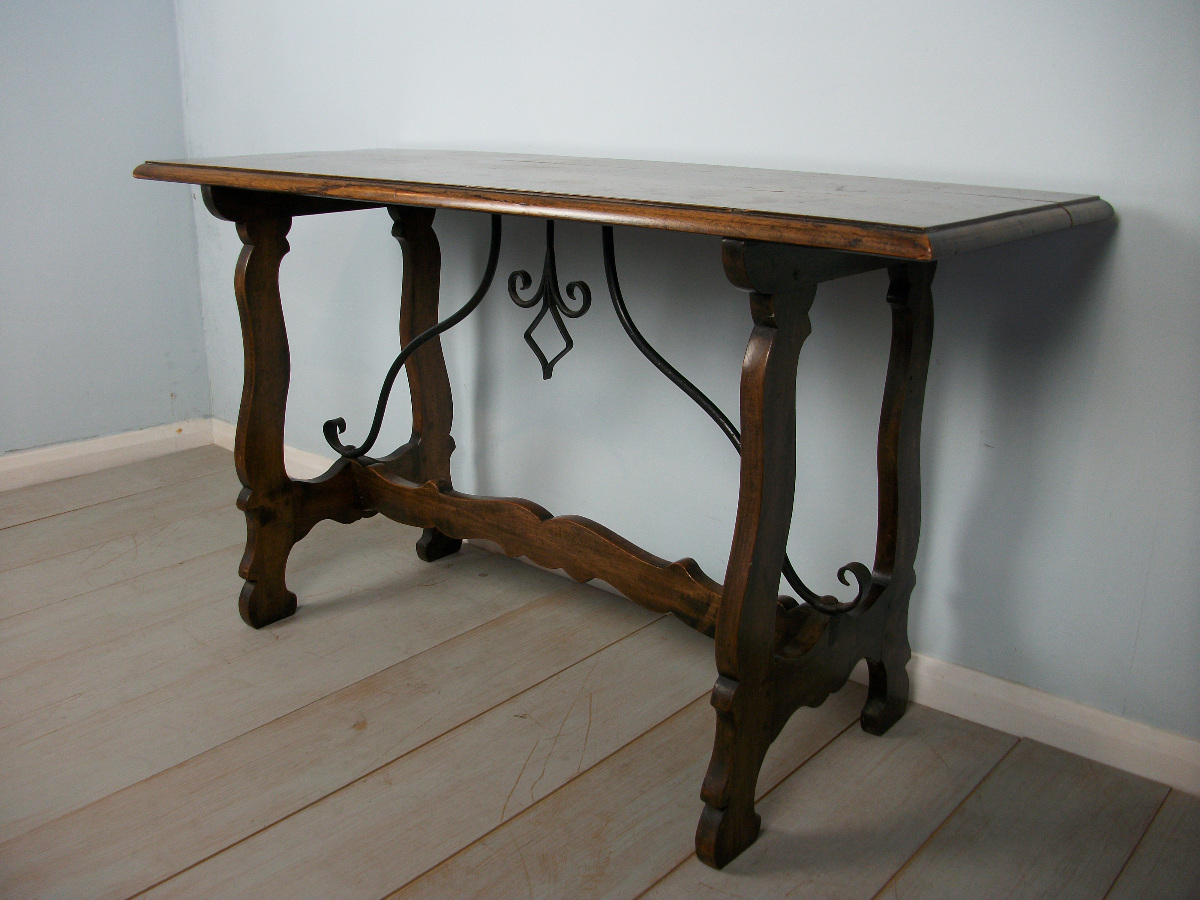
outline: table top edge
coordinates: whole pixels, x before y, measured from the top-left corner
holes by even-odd
[[[140,179],[326,197],[367,202],[458,209],[680,231],[732,238],[801,245],[920,261],[989,246],[1026,236],[1098,221],[1115,215],[1111,206],[1096,195],[1062,195],[1061,201],[1028,201],[1028,209],[927,227],[783,212],[531,190],[374,178],[350,175],[327,175],[213,164],[200,160],[150,160],[134,168],[134,176]]]

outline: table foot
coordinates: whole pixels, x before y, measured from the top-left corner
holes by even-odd
[[[297,607],[296,597],[285,586],[286,564],[293,546],[307,535],[318,521],[331,520],[346,524],[375,515],[376,511],[364,504],[355,479],[356,464],[345,459],[336,461],[322,476],[309,480],[292,480],[283,474],[281,487],[271,491],[246,488],[239,494],[238,507],[246,514],[248,539],[239,572],[246,582],[239,599],[239,610],[244,622],[258,628],[293,614]]]
[[[286,238],[292,217],[268,206],[257,208],[249,203],[237,211],[244,217],[236,224],[243,246],[234,280],[241,322],[245,357],[245,373],[234,452],[236,470],[243,487],[236,503],[246,516],[248,542],[238,572],[246,582],[238,600],[242,620],[257,629],[295,613],[296,598],[285,585],[286,560],[296,539],[292,482],[286,474],[283,457],[283,423],[290,370],[290,358],[278,286],[279,264],[289,248]],[[223,195],[206,188],[205,199],[211,209],[221,215]]]
[[[291,486],[288,482],[285,490],[266,499],[250,488],[243,488],[236,505],[245,513],[247,526],[247,541],[239,572],[245,583],[239,597],[239,613],[245,623],[255,628],[260,628],[296,613],[297,597],[287,589],[285,581],[286,563],[296,539]]]
[[[936,263],[903,263],[889,267],[890,284],[887,298],[892,314],[892,339],[880,420],[877,455],[879,482],[877,549],[874,571],[888,578],[892,594],[879,657],[869,657],[869,696],[860,719],[864,731],[881,735],[903,715],[907,704],[909,683],[906,666],[911,656],[907,628],[909,599],[915,582],[915,564],[921,521],[920,447],[924,397],[932,343],[933,317],[931,286]]]
[[[295,594],[287,590],[281,578],[263,582],[246,581],[239,596],[239,613],[245,623],[257,629],[291,616],[297,611],[297,599]]]
[[[869,675],[868,697],[861,714],[861,728],[869,734],[882,735],[903,716],[907,707],[909,692],[909,679],[906,667],[911,655],[907,633],[908,596],[893,600],[881,644],[881,651],[876,659],[867,656]]]
[[[733,679],[723,676],[718,678],[712,694],[712,703],[717,712],[717,729],[712,760],[703,784],[701,796],[705,803],[696,832],[696,852],[699,859],[711,867],[722,868],[758,838],[761,820],[754,808],[754,793],[759,771],[772,737],[770,730],[768,692],[763,685],[741,685]]]
[[[297,597],[286,588],[285,573],[290,550],[319,520],[330,518],[346,523],[373,513],[360,502],[352,473],[341,460],[324,475],[311,481],[291,481],[284,465],[284,419],[290,375],[290,354],[279,289],[279,267],[289,248],[287,237],[294,215],[308,215],[370,206],[323,198],[283,197],[250,191],[206,186],[202,191],[207,208],[219,218],[235,221],[243,246],[235,272],[235,289],[244,346],[244,379],[234,447],[235,468],[243,487],[236,504],[246,515],[247,542],[238,573],[246,582],[239,596],[239,613],[246,623],[258,629],[295,613]]]
[[[701,814],[696,836],[696,851],[699,859],[710,867],[721,869],[757,840],[761,826],[761,817],[749,806],[733,809],[719,809],[706,805]]]
[[[433,562],[458,552],[462,545],[462,540],[450,538],[435,528],[427,528],[423,530],[421,538],[416,542],[416,551],[419,558],[426,562]]]

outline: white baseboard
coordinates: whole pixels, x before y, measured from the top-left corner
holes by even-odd
[[[909,666],[913,701],[1017,736],[1029,738],[1166,784],[1190,794],[1200,795],[1200,741],[1172,733],[932,657],[915,654]],[[0,455],[0,491],[95,471],[210,443],[233,450],[235,427],[218,419],[198,419],[120,434]],[[313,478],[327,470],[334,458],[286,446],[284,459],[289,474],[297,478]],[[866,665],[858,666],[851,678],[865,684]],[[488,541],[473,542],[487,549],[500,550]]]
[[[1018,736],[1025,737],[1168,785],[1192,795],[1200,795],[1200,741],[1137,722],[1019,684],[932,657],[914,654],[908,668],[911,685],[911,698],[914,702]],[[861,662],[851,679],[866,684],[866,664]]]
[[[0,491],[11,490],[40,483],[94,472],[121,465],[211,444],[213,440],[212,419],[194,419],[134,431],[0,454]]]
[[[235,426],[218,419],[206,418],[189,420],[123,433],[0,454],[0,491],[11,490],[36,484],[94,472],[175,452],[213,444],[233,451]],[[325,472],[333,462],[333,458],[287,446],[285,450],[285,464],[290,476],[301,479],[313,478]]]

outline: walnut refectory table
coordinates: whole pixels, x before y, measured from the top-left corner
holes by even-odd
[[[235,223],[244,245],[234,277],[245,351],[245,375],[234,455],[248,527],[239,610],[246,622],[258,628],[294,613],[297,598],[284,585],[289,550],[321,519],[349,522],[377,513],[424,530],[416,552],[429,561],[457,551],[463,538],[483,538],[581,580],[601,578],[641,605],[673,615],[715,639],[717,679],[711,696],[718,722],[696,841],[699,858],[719,868],[740,853],[759,834],[754,788],[766,749],[795,710],[818,705],[845,683],[859,658],[869,662],[869,693],[860,721],[867,732],[882,734],[903,714],[907,700],[907,616],[920,524],[920,428],[932,332],[931,282],[938,257],[1109,218],[1114,211],[1099,197],[943,184],[686,164],[433,151],[371,150],[144,163],[133,174],[141,178],[198,184],[212,214]],[[644,355],[715,420],[741,453],[740,493],[731,553],[723,585],[710,578],[690,559],[667,563],[586,518],[552,515],[527,500],[473,496],[453,491],[450,472],[452,400],[439,337],[481,303],[495,273],[504,214],[546,218],[546,253],[539,285],[524,271],[509,276],[508,293],[521,306],[540,310],[525,337],[547,377],[572,344],[564,319],[584,315],[592,301],[589,286],[575,281],[560,289],[554,256],[554,219],[599,224],[609,293],[622,325]],[[387,375],[370,431],[360,445],[343,444],[344,421],[327,422],[324,436],[341,457],[322,477],[292,481],[283,467],[283,424],[289,377],[289,352],[277,280],[292,217],[387,206],[404,259],[399,356]],[[784,554],[794,496],[796,359],[810,328],[808,315],[818,283],[877,268],[888,269],[893,328],[878,436],[878,533],[873,567],[851,562],[838,570],[842,583],[857,582],[855,597],[843,602],[808,590]],[[725,272],[734,286],[748,293],[751,324],[740,382],[740,430],[644,340],[628,314],[617,279],[612,236],[614,224],[720,235]],[[491,213],[491,247],[484,280],[467,304],[438,322],[440,250],[432,225],[438,207]],[[410,386],[413,429],[409,442],[387,455],[371,455],[393,382],[403,367]],[[533,334],[549,314],[566,347],[548,360]],[[781,574],[801,599],[779,596]]]

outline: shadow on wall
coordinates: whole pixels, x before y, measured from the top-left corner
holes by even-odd
[[[1022,587],[1011,561],[1039,550],[1029,544],[1054,527],[1052,498],[1083,409],[1071,407],[1069,380],[1100,350],[1089,335],[1098,313],[1090,308],[1114,232],[1111,223],[1019,242],[941,262],[934,284],[936,312],[934,355],[925,414],[925,523],[914,608],[914,637],[920,629],[923,594],[937,585],[940,620],[928,619],[926,643],[958,645],[960,661],[1005,677],[1035,666],[1017,606],[1004,602]],[[635,350],[615,319],[604,282],[597,227],[562,222],[556,234],[561,282],[582,278],[593,288],[592,312],[568,323],[576,346],[545,383],[521,335],[535,311],[518,310],[506,296],[507,273],[522,267],[539,279],[545,236],[542,221],[506,217],[504,247],[492,292],[477,313],[459,359],[470,366],[469,431],[462,428],[456,475],[468,490],[530,497],[556,513],[586,514],[666,559],[694,556],[712,578],[723,578],[736,510],[738,459],[717,428]],[[872,559],[875,533],[875,439],[888,351],[886,276],[878,272],[823,285],[813,310],[813,333],[801,354],[797,494],[789,551],[802,576],[819,589],[844,593],[831,574],[849,559]],[[719,240],[684,234],[618,228],[616,239],[621,282],[634,319],[654,346],[737,421],[738,377],[751,324],[744,293],[729,285],[720,271]],[[446,216],[441,223],[447,267],[455,267],[462,251],[486,245],[486,220]],[[552,355],[558,339],[546,322],[538,333]],[[474,273],[454,296],[474,289]],[[950,549],[930,557],[930,543]]]
[[[1034,592],[1052,595],[1079,579],[1074,560],[1064,560],[1057,586],[1028,584],[1018,561],[1047,553],[1038,543],[1066,525],[1059,506],[1063,474],[1074,469],[1086,410],[1086,374],[1092,371],[1101,348],[1094,334],[1099,316],[1097,283],[1110,269],[1114,221],[1005,245],[941,262],[934,287],[936,317],[933,366],[924,423],[924,510],[922,557],[929,562],[931,538],[948,552],[937,552],[940,621],[921,620],[922,588],[931,582],[918,561],[918,588],[914,598],[914,647],[921,649],[927,635],[941,644],[935,654],[1013,680],[1037,684],[1040,669],[1061,667],[1062,661],[1040,659],[1028,632],[1037,625],[1023,619],[1021,601],[1040,602]],[[939,521],[936,512],[958,506],[957,521]]]

